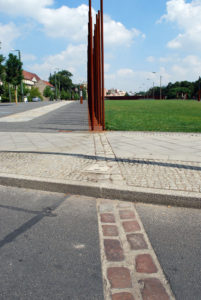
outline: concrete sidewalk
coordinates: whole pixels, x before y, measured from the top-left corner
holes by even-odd
[[[80,132],[54,133],[0,132],[0,184],[33,188],[58,192],[67,192],[105,198],[129,200],[201,208],[201,134],[163,133],[128,132],[110,132],[100,133]]]

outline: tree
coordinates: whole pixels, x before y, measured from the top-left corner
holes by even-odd
[[[31,101],[32,101],[32,98],[38,97],[42,99],[43,101],[43,98],[38,88],[36,87],[32,87],[29,93],[28,100]]]
[[[83,90],[83,99],[86,100],[87,98],[87,91],[86,87],[83,87],[82,92]]]
[[[54,97],[54,92],[50,86],[46,86],[43,92],[43,95],[46,97],[50,98],[52,100]]]
[[[7,82],[15,87],[15,99],[17,105],[17,86],[20,85],[21,82],[23,78],[22,71],[22,62],[14,55],[10,53],[5,65],[6,73],[6,80]]]
[[[68,91],[66,91],[62,90],[60,96],[62,101],[63,100],[70,100],[71,98],[71,93]]]
[[[68,91],[70,92],[74,85],[73,85],[71,77],[74,76],[69,71],[65,70],[61,71],[52,75],[51,73],[49,77],[49,82],[57,88],[57,90],[60,89],[60,91],[65,90],[63,91]]]
[[[5,59],[1,54],[0,56],[0,96],[3,94],[4,90],[3,81],[4,83],[5,77],[5,68],[3,64],[3,63]]]
[[[5,66],[3,64],[4,60],[5,62],[5,57],[2,56],[4,55],[0,55],[0,79],[2,82],[5,76]]]

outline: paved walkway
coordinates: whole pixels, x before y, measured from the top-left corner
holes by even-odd
[[[0,133],[0,184],[34,188],[62,192],[72,192],[95,197],[93,203],[97,202],[97,206],[104,291],[106,300],[143,300],[151,298],[163,300],[175,298],[164,275],[136,209],[136,204],[118,201],[125,200],[172,204],[201,208],[201,134],[163,133],[133,132],[114,132],[92,133],[88,131],[70,131],[74,117],[74,109],[70,103],[68,109],[64,106],[71,117],[66,130],[57,130],[66,124],[66,117],[60,118],[60,125],[55,125],[55,117],[52,116],[52,127],[55,133],[41,132],[29,132],[23,129],[26,122],[23,122],[20,132],[7,131],[9,127]],[[8,234],[3,240],[3,245],[18,234],[19,230],[14,230],[13,234]],[[46,212],[39,211],[34,221],[50,214],[49,207]],[[46,126],[43,119],[43,126],[51,127],[50,115],[48,117]],[[21,226],[24,231],[28,224],[33,224],[33,220]],[[76,244],[79,250],[83,248],[83,244]],[[4,203],[2,208],[10,209]],[[114,201],[106,200],[106,198],[114,199]],[[63,206],[61,214],[66,210]],[[37,122],[38,118],[30,122]],[[61,111],[64,117],[65,112]],[[52,113],[57,115],[57,111]]]
[[[201,199],[201,134],[176,134],[120,132],[93,133],[87,132],[49,133],[26,133],[0,132],[0,160],[1,170],[0,172],[2,176],[19,176],[54,182],[60,182],[70,184],[77,186],[105,187],[110,189],[143,193],[144,192],[154,194],[168,195],[168,194]]]
[[[5,105],[0,105],[0,132],[47,132],[70,131],[89,131],[88,120],[88,106],[86,101],[82,104],[80,104],[80,101],[59,101],[57,102],[51,102],[29,103],[21,103],[16,106],[18,107],[9,104]]]
[[[34,119],[44,115],[48,113],[71,103],[73,103],[73,101],[65,102],[67,101],[60,101],[62,102],[54,103],[55,104],[44,106],[41,110],[41,107],[33,109],[26,111],[13,114],[0,118],[0,122],[7,122],[12,123],[21,122],[25,122],[30,121]]]

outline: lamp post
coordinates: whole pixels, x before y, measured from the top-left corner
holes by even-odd
[[[162,98],[162,76],[160,74],[160,101]]]
[[[155,99],[155,94],[154,85],[154,81],[153,83],[153,99]],[[156,72],[152,72],[152,74],[156,74]]]
[[[149,95],[148,91],[149,93],[149,86],[148,84],[147,91],[147,98],[148,100]],[[151,80],[149,79],[151,78],[147,78],[147,81]]]
[[[58,97],[60,100],[60,80],[59,75],[57,79],[58,79],[58,89],[56,93],[57,95],[58,93]],[[54,69],[57,70],[57,75],[59,71],[59,68]],[[56,76],[55,77],[56,79]],[[56,86],[56,88],[57,88],[57,87]]]
[[[201,78],[199,75],[199,81],[198,88],[199,86],[198,96],[198,100],[200,103],[201,93],[201,87],[200,80],[201,82]]]
[[[21,93],[22,101],[23,103],[24,97],[23,82],[23,80],[21,80],[21,81],[21,85],[20,83],[21,89]],[[20,63],[21,61],[21,54],[20,50],[14,49],[11,50],[14,51],[18,52],[18,56]]]
[[[57,85],[56,74],[56,70],[54,73],[54,78],[55,76],[54,80],[55,78],[55,99],[57,102]]]

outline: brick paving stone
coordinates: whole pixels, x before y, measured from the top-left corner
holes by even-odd
[[[136,271],[140,273],[155,273],[157,272],[157,268],[153,261],[152,257],[148,254],[141,254],[136,257]]]
[[[118,236],[118,231],[117,226],[113,225],[103,225],[102,227],[103,231],[103,235],[106,236]]]
[[[121,220],[122,219],[131,219],[135,218],[135,215],[133,211],[131,210],[123,210],[119,212]]]
[[[129,243],[132,250],[137,250],[148,249],[148,246],[144,238],[143,234],[139,234],[141,233],[137,234],[131,234],[127,235],[127,239]]]
[[[126,292],[122,292],[122,293],[113,294],[112,296],[112,300],[135,300],[135,299],[132,294]]]
[[[124,257],[123,250],[119,241],[118,240],[106,239],[104,241],[104,247],[106,256],[108,261],[123,261],[124,259]]]
[[[125,231],[127,233],[141,230],[140,226],[137,221],[125,221],[127,222],[123,222],[122,224]]]
[[[170,299],[164,287],[158,278],[147,278],[147,279],[141,280],[139,282],[141,287],[141,291],[143,299],[144,300],[170,300]]]
[[[101,222],[106,223],[115,223],[115,218],[113,214],[109,213],[105,213],[100,215],[101,219]]]
[[[123,289],[126,288],[131,288],[132,286],[131,278],[129,269],[124,267],[111,267],[113,268],[108,268],[107,273],[107,277],[111,285],[111,288]]]

